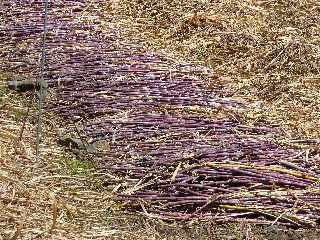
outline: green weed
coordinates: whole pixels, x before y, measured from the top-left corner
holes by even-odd
[[[89,176],[94,168],[94,166],[92,163],[84,161],[85,160],[81,159],[78,157],[68,155],[64,155],[60,157],[59,162],[65,169],[68,173],[72,175],[85,176]]]

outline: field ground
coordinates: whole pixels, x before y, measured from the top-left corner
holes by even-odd
[[[288,132],[288,137],[297,136],[301,138],[319,138],[319,69],[319,49],[320,7],[318,1],[228,1],[215,5],[210,5],[209,1],[188,1],[187,6],[175,1],[116,1],[105,10],[120,14],[117,24],[126,30],[127,37],[139,42],[147,48],[163,52],[185,61],[199,62],[214,68],[220,76],[218,81],[224,81],[236,89],[235,94],[262,104],[262,110],[257,112],[249,112],[243,118],[247,121],[263,121],[280,123]],[[0,89],[0,239],[169,239],[320,239],[320,232],[314,229],[304,230],[279,229],[272,226],[266,227],[238,224],[219,225],[214,223],[174,223],[140,217],[119,211],[117,205],[110,200],[111,193],[104,189],[105,171],[96,171],[90,163],[64,151],[61,147],[57,146],[55,133],[60,123],[47,113],[45,120],[43,155],[41,161],[35,161],[35,137],[36,107],[33,100],[27,116],[29,95],[17,95],[5,89],[6,76],[1,74]],[[26,124],[20,142],[18,139],[26,116]],[[200,10],[195,14],[195,8]]]

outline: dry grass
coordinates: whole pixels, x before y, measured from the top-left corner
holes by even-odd
[[[262,121],[280,124],[287,131],[290,138],[319,138],[320,112],[320,98],[319,94],[320,82],[320,40],[319,36],[320,26],[320,3],[315,0],[294,1],[288,0],[283,1],[275,0],[263,1],[247,0],[221,1],[195,0],[187,1],[175,0],[171,1],[163,0],[122,0],[115,4],[112,11],[123,14],[118,26],[125,30],[124,36],[146,46],[147,48],[157,50],[180,60],[202,64],[210,67],[218,73],[221,79],[229,83],[234,90],[233,96],[246,99],[257,104],[258,108],[248,112],[244,115],[246,123],[253,124]]]
[[[102,173],[92,171],[92,166],[77,159],[73,156],[67,154],[55,144],[53,131],[54,126],[47,122],[45,132],[45,143],[42,150],[43,156],[40,162],[35,161],[35,128],[35,113],[33,105],[27,121],[25,130],[21,142],[17,141],[21,128],[22,122],[26,114],[28,95],[17,96],[1,87],[0,92],[1,125],[0,130],[1,137],[0,150],[0,239],[83,239],[98,236],[102,239],[106,236],[111,236],[118,233],[116,229],[111,229],[109,225],[103,228],[97,218],[108,212],[111,203],[108,198],[109,194],[100,189]]]

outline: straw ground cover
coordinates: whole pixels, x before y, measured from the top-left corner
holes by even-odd
[[[27,119],[22,139],[18,141],[23,122],[26,116],[30,96],[26,95],[18,96],[14,93],[10,92],[4,87],[5,82],[1,81],[1,92],[0,105],[1,113],[0,176],[0,239],[76,239],[76,233],[84,233],[94,224],[80,225],[86,221],[85,215],[89,217],[86,213],[90,211],[93,199],[97,206],[101,200],[93,191],[89,191],[93,183],[87,173],[90,169],[82,164],[81,168],[70,162],[76,161],[55,146],[52,134],[48,135],[49,129],[46,129],[46,145],[43,149],[43,160],[36,162],[34,145],[35,141],[35,109],[33,103]],[[1,80],[5,80],[3,74]],[[91,196],[86,200],[86,196]]]
[[[320,103],[319,91],[320,83],[319,73],[320,53],[319,31],[320,27],[320,3],[314,0],[298,1],[280,1],[276,0],[266,1],[217,1],[197,0],[185,1],[149,0],[145,1],[133,0],[113,1],[108,10],[122,15],[119,21],[119,27],[128,31],[123,35],[151,49],[164,52],[169,55],[182,61],[192,62],[206,65],[214,69],[219,76],[215,81],[220,81],[231,85],[234,91],[230,94],[234,97],[240,97],[251,101],[258,107],[242,115],[242,120],[248,124],[254,124],[260,122],[269,122],[279,124],[288,132],[288,138],[319,138],[320,113],[319,109]]]

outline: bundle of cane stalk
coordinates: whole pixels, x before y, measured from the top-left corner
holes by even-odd
[[[187,64],[178,63],[161,55],[144,51],[141,47],[124,42],[116,28],[105,24],[113,18],[102,11],[105,1],[58,1],[49,3],[49,28],[46,46],[47,59],[46,79],[56,96],[47,102],[47,109],[56,113],[70,124],[76,123],[93,145],[102,141],[107,142],[108,149],[92,159],[96,164],[123,178],[123,183],[109,181],[116,195],[115,199],[133,211],[138,211],[153,217],[178,220],[211,219],[220,222],[239,221],[263,224],[281,224],[296,227],[317,226],[320,218],[319,153],[316,149],[307,151],[279,145],[276,140],[282,137],[281,128],[262,124],[247,126],[232,113],[247,109],[246,102],[230,97],[230,88],[217,82],[212,83],[212,70]],[[43,15],[43,5],[37,1],[15,1],[7,0],[0,3],[1,14],[0,37],[0,67],[7,72],[25,76],[30,79],[39,77],[39,61],[42,48],[41,44]]]

